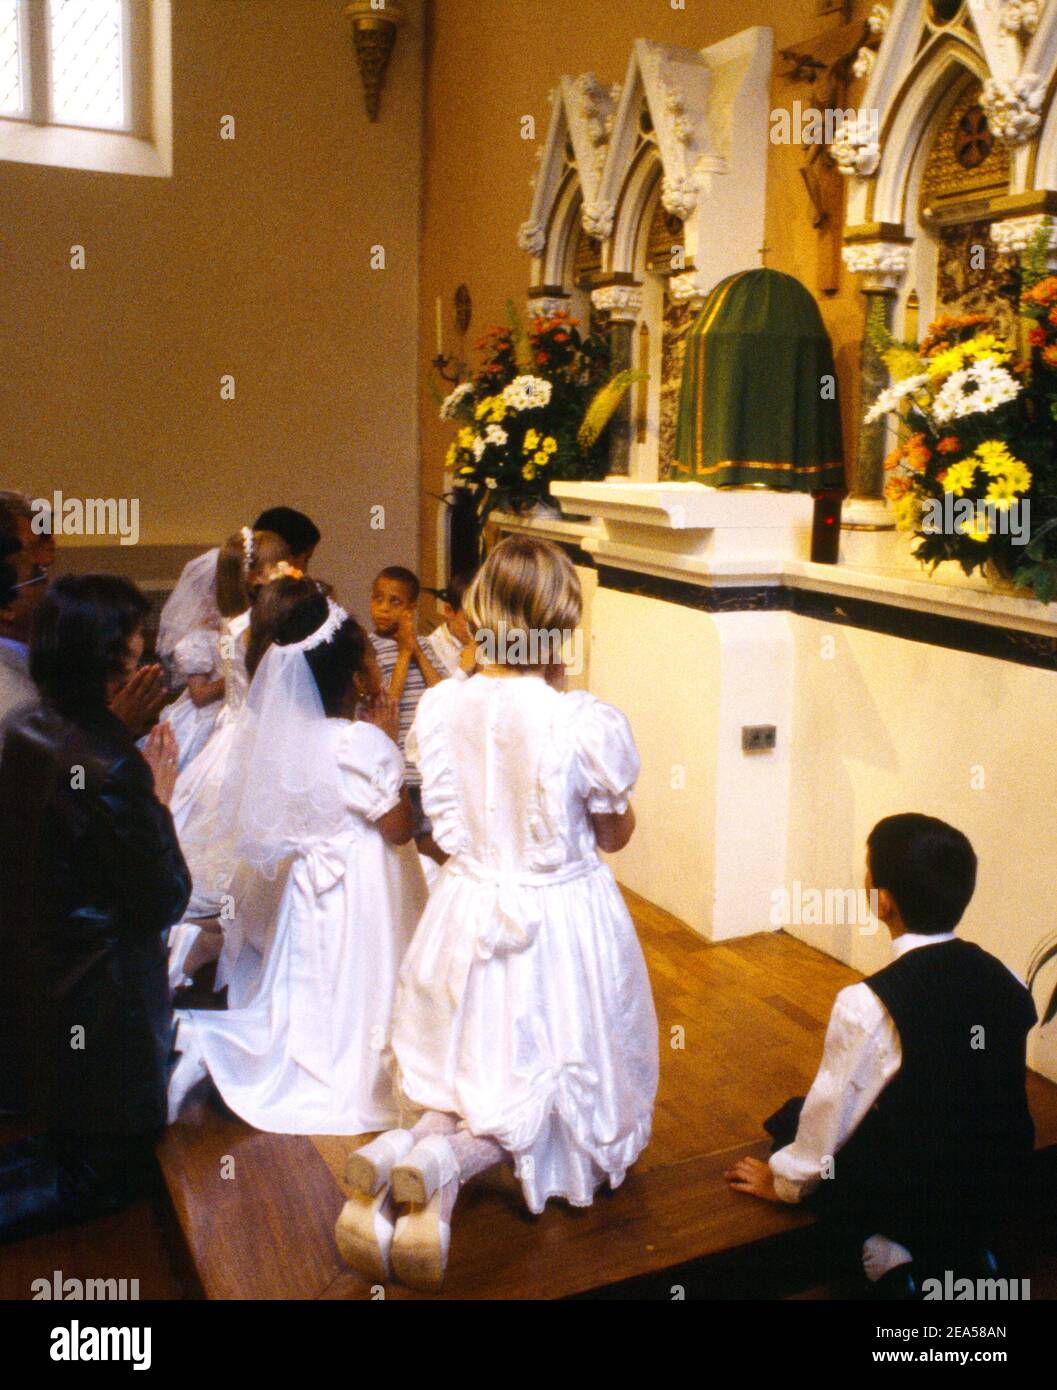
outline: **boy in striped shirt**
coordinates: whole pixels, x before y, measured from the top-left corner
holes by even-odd
[[[382,675],[390,694],[399,703],[399,748],[404,755],[406,736],[413,722],[418,702],[425,689],[438,683],[443,678],[444,666],[430,645],[429,637],[419,638],[417,630],[417,604],[420,592],[420,582],[413,572],[401,566],[388,566],[379,573],[374,582],[371,597],[372,642]],[[414,836],[420,852],[442,863],[445,857],[433,840],[429,820],[423,813],[421,799],[421,775],[417,767],[407,764],[405,779],[415,818]]]

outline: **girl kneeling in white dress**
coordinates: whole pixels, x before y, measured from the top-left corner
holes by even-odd
[[[350,1156],[347,1178],[357,1191],[340,1216],[336,1236],[345,1259],[376,1280],[391,1272],[412,1288],[439,1288],[446,1264],[451,1216],[461,1182],[499,1162],[511,1160],[530,1211],[538,1214],[552,1195],[586,1207],[601,1183],[617,1187],[649,1139],[658,1068],[657,1025],[646,967],[631,919],[610,871],[597,854],[624,847],[635,826],[629,799],[640,765],[625,716],[585,692],[565,692],[559,644],[581,621],[580,585],[568,556],[548,542],[513,536],[495,548],[465,598],[483,669],[466,681],[444,681],[424,694],[405,748],[422,769],[423,802],[437,841],[450,857],[439,874],[401,972],[391,1038],[404,1099],[420,1116],[413,1128],[391,1131]],[[555,637],[551,660],[534,667],[518,664],[518,631],[535,661],[540,637]]]
[[[170,1085],[170,1120],[193,1084],[208,1071],[226,1104],[254,1127],[277,1133],[349,1135],[385,1128],[398,1117],[388,1033],[399,964],[427,895],[412,836],[412,819],[396,737],[398,712],[382,686],[370,643],[361,626],[318,590],[286,615],[255,673],[232,751],[228,801],[236,818],[243,890],[235,911],[246,947],[261,952],[255,987],[239,1008],[180,1014],[176,1045],[181,1055]]]

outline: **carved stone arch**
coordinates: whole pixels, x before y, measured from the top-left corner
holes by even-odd
[[[1044,122],[1029,170],[1028,182],[1033,189],[1040,192],[1057,192],[1057,66],[1046,96]]]
[[[913,173],[921,174],[919,165],[923,152],[931,148],[931,135],[954,100],[966,73],[985,83],[989,74],[982,56],[957,34],[941,33],[919,56],[897,95],[881,133],[881,161],[874,179],[866,220],[892,227],[900,227],[905,235],[914,235],[916,215],[909,196]]]
[[[1031,171],[1030,186],[1039,191],[1057,190],[1057,6],[1051,4],[1043,7],[1038,28],[1033,36],[1024,60],[1024,70],[1040,74],[1052,74],[1043,111],[1043,126],[1040,132]]]
[[[575,171],[570,169],[561,183],[551,211],[546,231],[546,245],[543,263],[543,283],[552,286],[561,286],[568,291],[573,287],[567,283],[568,267],[581,229],[582,189]]]
[[[611,246],[611,269],[616,274],[634,274],[637,251],[647,209],[656,192],[663,175],[663,166],[659,150],[652,141],[643,141],[635,152],[621,188],[618,200]]]

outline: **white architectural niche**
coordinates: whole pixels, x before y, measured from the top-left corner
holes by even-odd
[[[995,255],[1023,251],[1031,235],[1057,207],[1057,112],[1043,100],[1057,70],[1057,2],[1034,7],[1010,0],[896,0],[889,11],[875,7],[883,38],[858,107],[860,116],[839,133],[831,151],[848,182],[844,261],[857,277],[872,313],[882,313],[897,339],[921,338],[928,324],[943,313],[977,311],[966,281],[961,301],[944,300],[942,266],[964,264],[970,243],[987,244],[989,265]],[[863,433],[859,465],[875,484],[845,507],[845,523],[864,527],[863,535],[845,535],[846,559],[907,563],[908,538],[891,536],[885,541],[869,533],[892,522],[884,501],[875,496],[879,459],[893,443],[882,427]],[[937,142],[966,115],[979,108],[986,116],[992,151],[985,162],[959,167]],[[887,380],[864,346],[862,410]]]
[[[532,285],[529,301],[530,313],[548,313],[564,307],[586,321],[591,307],[587,294],[577,296],[576,264],[584,206],[596,203],[612,127],[619,87],[608,90],[592,73],[563,77],[547,97],[553,108],[546,139],[539,153],[540,167],[533,181],[534,195],[529,218],[519,228],[518,245],[532,257]]]
[[[596,201],[585,207],[585,220],[605,242],[604,269],[609,276],[634,279],[645,214],[655,190],[665,211],[682,221],[686,265],[670,286],[674,298],[699,300],[724,276],[760,265],[764,237],[772,31],[757,26],[700,51],[637,40],[632,49]]]
[[[582,321],[609,326],[618,364],[647,366],[650,385],[634,392],[634,429],[629,420],[618,475],[655,482],[663,475],[674,427],[673,405],[681,369],[680,338],[709,289],[728,274],[762,264],[772,48],[771,30],[756,28],[700,51],[636,40],[623,84],[607,89],[595,76],[563,77],[552,95],[554,110],[538,173],[531,215],[519,232],[519,245],[533,257],[530,309],[537,312],[567,307]]]

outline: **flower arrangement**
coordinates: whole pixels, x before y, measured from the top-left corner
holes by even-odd
[[[1027,337],[1027,357],[1019,357],[1017,346],[994,335],[990,315],[947,316],[932,324],[921,344],[898,343],[883,328],[872,330],[872,338],[892,376],[892,385],[877,398],[865,417],[867,424],[893,413],[901,420],[901,440],[884,463],[889,476],[884,492],[893,505],[898,527],[916,534],[915,558],[932,567],[947,559],[958,562],[966,573],[989,568],[1048,603],[1057,595],[1057,277],[1045,270],[1049,230],[1044,228],[1023,258],[1016,285],[1010,288],[1022,317],[1034,323]]]
[[[459,427],[446,455],[446,467],[453,472],[458,485],[474,489],[478,516],[483,520],[493,508],[522,512],[547,499],[550,479],[591,479],[604,477],[607,470],[606,427],[629,386],[646,375],[639,371],[611,372],[609,343],[597,335],[580,336],[578,321],[563,312],[533,318],[526,329],[512,304],[507,304],[509,326],[493,328],[476,346],[483,358],[477,374],[455,387],[440,405],[440,418]]]

